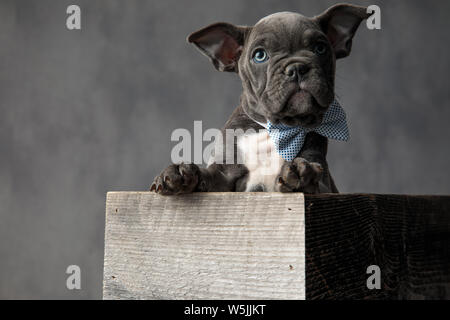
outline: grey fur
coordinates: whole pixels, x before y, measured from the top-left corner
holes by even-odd
[[[216,23],[191,34],[187,39],[207,56],[219,71],[237,72],[242,82],[241,104],[232,114],[223,129],[240,129],[247,130],[251,128],[258,130],[262,128],[257,122],[281,123],[293,126],[315,127],[321,123],[324,114],[334,98],[335,59],[348,56],[351,49],[352,39],[361,21],[369,16],[364,7],[342,4],[331,7],[319,16],[309,18],[297,13],[283,12],[270,15],[262,19],[254,27],[238,26],[226,23]],[[175,164],[170,166],[155,178],[149,190],[164,194],[176,194],[197,191],[245,191],[249,171],[244,165],[240,164],[213,164],[204,169],[192,164]],[[276,190],[283,192],[301,191],[307,193],[338,192],[329,171],[326,159],[328,139],[311,131],[306,137],[304,145],[294,161],[284,163],[276,180]],[[252,59],[257,49],[264,49],[270,58],[265,62],[257,63]],[[235,138],[227,143],[237,144]],[[264,186],[259,186],[257,190],[264,190]]]

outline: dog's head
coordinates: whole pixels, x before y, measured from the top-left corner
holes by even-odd
[[[187,39],[210,58],[217,70],[238,72],[243,84],[242,105],[246,113],[256,121],[264,122],[268,120],[275,124],[282,123],[291,126],[315,127],[321,123],[323,116],[334,98],[335,60],[349,55],[353,37],[362,20],[367,18],[366,8],[341,3],[332,7],[320,15],[310,18],[296,13],[286,12],[276,13],[263,18],[254,27],[238,26],[227,23],[216,23],[191,34]]]

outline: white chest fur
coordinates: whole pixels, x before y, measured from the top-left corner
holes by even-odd
[[[263,189],[263,191],[269,192],[274,191],[277,175],[280,173],[281,167],[285,161],[280,156],[276,151],[274,143],[268,134],[266,130],[262,130],[256,133],[243,135],[238,139],[238,152],[240,152],[242,161],[249,171],[249,174],[245,191],[252,191],[256,189]]]

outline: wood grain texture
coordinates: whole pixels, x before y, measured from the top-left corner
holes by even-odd
[[[122,298],[133,299],[245,299],[283,298],[330,299],[450,299],[450,197],[364,194],[332,194],[308,195],[269,193],[199,193],[176,197],[162,197],[147,192],[108,193],[105,258],[104,297],[108,299]],[[369,290],[366,285],[367,277],[366,270],[369,265],[378,265],[381,270],[381,290]]]
[[[166,197],[148,192],[110,192],[107,196],[105,242],[104,286],[103,291],[104,299],[305,299],[304,201],[303,194],[257,193],[195,193],[190,195]]]
[[[450,299],[450,196],[418,196],[362,194],[341,194],[337,195],[305,195],[306,261],[306,299]],[[366,285],[367,275],[366,270],[369,265],[378,265],[381,270],[381,290],[369,290]]]

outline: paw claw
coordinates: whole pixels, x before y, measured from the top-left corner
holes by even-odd
[[[318,193],[319,182],[321,179],[323,171],[323,167],[318,163],[308,161],[302,158],[295,158],[292,162],[288,162],[284,164],[279,175],[276,180],[277,184],[276,189],[281,192],[293,192],[314,193]]]
[[[190,193],[194,191],[199,181],[199,175],[200,173],[198,167],[194,165],[185,165],[181,164],[179,165],[173,164],[168,167],[162,171],[160,175],[157,176],[153,182],[153,185],[150,187],[151,191],[164,195],[173,195],[177,194]]]

